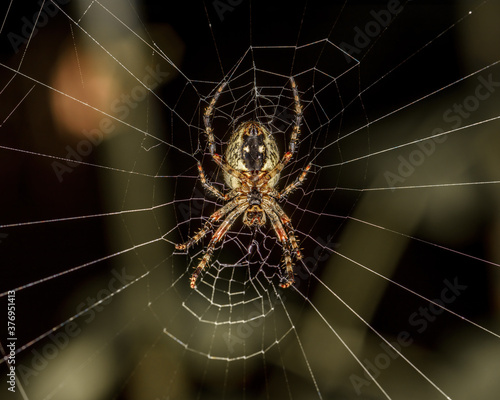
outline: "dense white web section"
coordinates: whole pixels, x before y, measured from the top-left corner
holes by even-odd
[[[338,5],[214,1],[165,10],[148,2],[42,0],[29,6],[13,0],[1,9],[0,154],[3,191],[0,236],[3,269],[0,292],[2,398],[37,399],[315,398],[322,399],[493,399],[500,389],[495,368],[500,352],[499,305],[499,119],[500,55],[494,39],[499,5],[489,1],[441,5],[393,1],[367,4],[347,1]],[[259,121],[275,136],[281,156],[287,151],[296,116],[291,77],[296,81],[303,115],[298,150],[282,172],[276,188],[281,191],[311,165],[306,181],[279,204],[290,219],[304,256],[294,264],[295,285],[284,290],[283,248],[270,224],[251,230],[238,217],[216,249],[193,290],[188,283],[218,225],[214,225],[204,238],[183,253],[173,247],[191,238],[224,203],[202,189],[196,164],[200,162],[210,183],[224,194],[229,191],[209,149],[202,114],[223,82],[224,86],[211,117],[217,154],[224,155],[231,133],[245,120]]]

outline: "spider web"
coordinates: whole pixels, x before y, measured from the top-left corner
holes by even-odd
[[[28,6],[12,0],[2,11],[1,106],[2,213],[0,235],[4,275],[1,292],[6,321],[9,290],[16,292],[16,393],[10,393],[5,378],[0,389],[15,399],[109,399],[239,398],[408,399],[493,399],[499,388],[495,373],[499,353],[498,302],[498,112],[499,60],[492,19],[498,6],[490,1],[437,5],[412,1],[367,3],[349,1],[334,5],[245,2],[219,2],[164,8],[151,3],[88,1],[42,1]],[[227,83],[215,107],[212,124],[218,153],[223,155],[231,134],[241,121],[258,120],[275,135],[281,155],[287,150],[295,118],[290,76],[297,82],[303,114],[298,152],[282,172],[276,188],[282,189],[295,180],[309,163],[312,167],[304,184],[279,204],[291,219],[305,258],[295,264],[296,285],[283,290],[282,248],[269,224],[253,231],[235,221],[192,291],[188,280],[202,256],[214,230],[187,252],[176,252],[173,246],[193,236],[222,203],[202,190],[196,167],[200,160],[209,181],[222,192],[229,191],[208,149],[202,114],[222,81]],[[1,325],[2,373],[9,372],[7,326]]]

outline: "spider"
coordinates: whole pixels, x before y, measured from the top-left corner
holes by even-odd
[[[283,249],[283,258],[286,274],[285,281],[279,284],[283,288],[287,288],[294,283],[293,259],[300,260],[302,256],[290,219],[277,203],[301,185],[311,167],[310,163],[296,180],[281,191],[275,189],[281,172],[297,150],[302,114],[302,109],[295,80],[292,76],[290,80],[295,104],[295,119],[288,150],[280,160],[277,144],[272,134],[262,123],[253,120],[242,123],[231,135],[224,158],[215,152],[216,148],[211,119],[216,103],[227,82],[222,82],[203,115],[205,130],[208,140],[208,146],[213,159],[223,172],[225,182],[230,189],[225,195],[208,182],[199,161],[197,165],[199,175],[202,186],[210,193],[219,199],[227,203],[213,213],[201,229],[185,243],[175,245],[176,250],[186,250],[195,244],[207,234],[215,223],[223,221],[213,235],[202,258],[190,279],[190,287],[194,289],[199,276],[209,263],[217,243],[221,241],[236,219],[243,213],[243,223],[250,228],[262,227],[269,220]]]

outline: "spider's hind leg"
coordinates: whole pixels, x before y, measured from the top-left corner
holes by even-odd
[[[203,227],[191,238],[187,241],[181,244],[176,244],[175,246],[176,250],[186,250],[190,247],[195,244],[205,236],[209,232],[211,227],[225,215],[239,205],[238,203],[231,201],[213,213],[205,223]]]
[[[238,216],[243,212],[246,207],[244,200],[240,200],[240,204],[236,201],[228,203],[226,206],[219,210],[220,211],[229,205],[232,205],[233,210],[232,210],[213,235],[208,245],[205,253],[200,262],[196,268],[190,279],[190,286],[193,290],[196,286],[196,282],[199,276],[203,270],[207,267],[217,243],[222,240]],[[226,213],[228,212],[226,209]]]
[[[292,259],[289,250],[285,248],[283,251],[284,264],[285,266],[286,280],[284,283],[280,283],[280,287],[284,288],[284,289],[289,287],[293,285],[295,283],[293,267]]]
[[[209,246],[206,251],[200,262],[196,268],[190,279],[190,286],[192,290],[196,287],[196,283],[197,279],[203,270],[204,270],[212,256],[214,248],[213,246]]]
[[[276,202],[270,199],[263,200],[263,206],[266,213],[269,217],[272,226],[276,234],[278,239],[281,243],[283,248],[283,260],[285,269],[286,279],[284,283],[280,283],[281,288],[287,288],[294,284],[294,265],[292,259],[293,255],[297,260],[302,258],[293,230],[293,229],[289,223],[290,220]]]

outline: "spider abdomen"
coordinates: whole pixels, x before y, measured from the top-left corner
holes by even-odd
[[[248,171],[259,171],[262,169],[266,155],[265,151],[265,147],[263,143],[264,135],[256,129],[254,129],[255,134],[243,135],[242,139],[243,143],[241,151],[241,156],[244,160],[245,166]]]
[[[235,130],[230,139],[226,150],[225,157],[228,164],[236,170],[243,172],[248,172],[271,171],[279,162],[279,154],[277,145],[275,140],[271,133],[259,122],[255,121],[248,121],[243,123]],[[235,189],[241,186],[241,182],[235,177],[228,173],[224,173],[224,178],[227,184],[231,189]],[[268,182],[269,187],[274,187],[279,178],[279,173]]]

